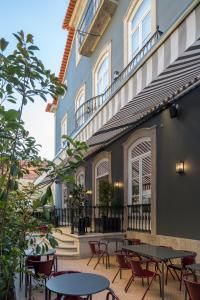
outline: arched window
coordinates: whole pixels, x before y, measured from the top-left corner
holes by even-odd
[[[82,171],[78,173],[76,177],[77,186],[78,185],[82,185],[80,186],[85,187],[85,175],[83,171]]]
[[[96,165],[95,170],[95,198],[97,204],[99,201],[99,187],[101,182],[109,181],[110,175],[110,162],[109,160],[104,158],[105,159],[100,160]]]
[[[152,22],[152,0],[140,0],[136,6],[132,9],[128,18],[127,25],[126,24],[128,31],[127,29],[128,34],[127,39],[128,37],[127,43],[128,41],[128,62],[130,62],[137,53],[145,44],[150,36],[152,32],[152,23],[154,23],[154,19]]]
[[[77,125],[79,127],[84,124],[85,117],[84,112],[85,111],[84,108],[83,103],[84,105],[85,99],[85,85],[83,85],[80,89],[76,97],[75,102],[75,111],[76,115]]]
[[[96,96],[103,94],[106,91],[109,86],[111,82],[111,43],[109,43],[102,51],[95,65],[93,72],[94,87],[93,91],[95,97]],[[100,102],[103,102],[103,98],[102,101]]]
[[[128,204],[149,204],[151,200],[151,164],[152,166],[151,159],[151,138],[141,138],[130,147],[128,153]]]

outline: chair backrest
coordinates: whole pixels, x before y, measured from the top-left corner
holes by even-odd
[[[127,254],[125,253],[115,252],[117,262],[119,267],[122,268],[131,268],[130,265],[126,260]]]
[[[114,293],[113,291],[110,291],[107,293],[106,300],[112,299],[110,300],[120,300]],[[110,297],[111,295],[111,299]]]
[[[41,260],[41,256],[37,255],[39,256],[35,256],[31,255],[32,256],[28,256],[25,262],[25,266],[28,267],[33,267],[33,266],[32,262],[35,261],[40,261]]]
[[[35,275],[37,276],[41,276],[39,275],[43,276],[48,277],[51,275],[52,269],[54,262],[54,257],[53,259],[44,261],[31,261],[34,269],[35,271]]]
[[[181,260],[181,264],[183,268],[188,265],[194,264],[195,263],[195,259],[197,254],[194,252],[193,255],[190,255],[182,258]]]
[[[92,254],[97,254],[97,253],[99,249],[99,241],[89,241],[88,243],[90,247]]]
[[[78,271],[66,270],[68,271],[63,271],[53,272],[51,275],[51,277],[55,277],[66,274],[78,273],[82,273]]]
[[[190,298],[190,300],[199,300],[200,298],[200,282],[188,281],[190,280],[184,279],[185,286]]]
[[[132,271],[135,277],[136,276],[140,276],[138,277],[142,276],[143,272],[142,272],[143,270],[141,266],[141,261],[139,260],[130,260],[130,263]]]

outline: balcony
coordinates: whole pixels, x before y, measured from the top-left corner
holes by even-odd
[[[94,97],[88,100],[81,105],[76,112],[75,118],[76,122],[76,129],[78,129],[83,125],[94,115],[96,111],[100,109],[106,101],[110,98],[125,84],[127,80],[131,77],[135,70],[143,59],[146,56],[159,40],[162,33],[158,28],[157,30],[151,37],[144,46],[136,55],[132,60],[127,66],[119,75],[108,88],[105,92],[105,93]]]
[[[79,51],[81,55],[86,56],[90,56],[92,53],[97,43],[101,36],[111,19],[116,9],[118,4],[118,0],[91,0],[89,4],[86,12],[80,26],[78,30],[79,34]]]

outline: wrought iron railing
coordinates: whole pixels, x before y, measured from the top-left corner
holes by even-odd
[[[136,204],[134,205],[129,205],[127,206],[128,214],[128,226],[127,230],[132,230],[146,232],[151,232],[151,205],[149,204]]]
[[[111,97],[117,90],[123,86],[128,79],[133,73],[136,68],[145,56],[153,47],[159,40],[162,33],[159,29],[159,28],[156,29],[158,30],[154,33],[143,47],[135,56],[131,61],[126,67],[112,83],[104,93],[100,95],[94,97],[86,101],[77,109],[75,117],[76,121],[76,127],[78,128],[82,126],[103,104],[103,103]]]
[[[79,38],[79,46],[81,46],[85,38],[86,34],[88,34],[88,30],[99,7],[102,0],[90,0],[90,2],[89,4],[86,12],[80,26],[78,30]]]
[[[122,232],[126,230],[132,230],[146,232],[151,232],[151,204],[136,204],[138,205],[118,206],[93,206],[87,205],[76,207],[78,206],[71,206],[67,208],[54,208],[53,210],[49,210],[48,218],[45,218],[43,213],[34,212],[34,216],[40,220],[45,223],[52,223],[56,227],[67,226],[71,228],[71,233],[84,234],[89,232],[94,233],[118,232]],[[124,220],[126,216],[127,220]],[[127,227],[124,225],[127,224]]]

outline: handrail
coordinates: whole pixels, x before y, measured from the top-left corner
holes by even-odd
[[[118,76],[112,83],[104,93],[91,98],[83,103],[77,110],[75,114],[76,125],[76,129],[77,129],[83,125],[104,103],[107,100],[124,84],[134,71],[141,61],[145,56],[153,47],[159,40],[162,33],[157,26],[157,29],[155,33],[154,33],[143,47],[134,57],[126,67]]]
[[[82,44],[88,29],[100,5],[101,1],[102,0],[90,0],[90,2],[89,4],[86,12],[80,26],[78,30],[79,34],[79,47]]]

